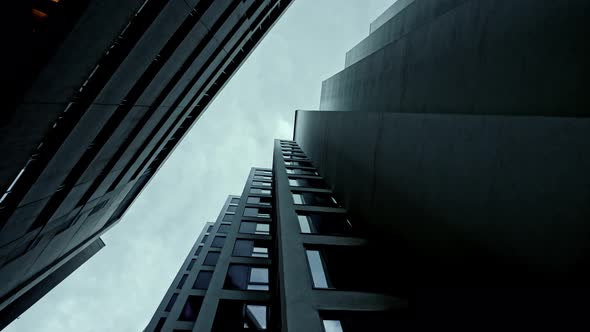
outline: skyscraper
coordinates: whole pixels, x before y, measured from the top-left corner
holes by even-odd
[[[408,291],[414,312],[421,312],[433,322],[486,322],[501,325],[511,320],[539,326],[582,322],[590,267],[589,235],[590,159],[587,78],[590,55],[586,40],[590,4],[586,1],[478,1],[399,0],[371,25],[369,36],[347,53],[345,69],[323,82],[320,111],[297,111],[294,138],[332,189],[335,198],[347,208],[350,218],[363,226],[378,251],[390,259],[390,265]]]
[[[394,276],[382,273],[380,259],[365,236],[363,229],[347,216],[346,211],[336,200],[305,154],[294,141],[275,140],[272,169],[252,168],[241,196],[229,196],[216,221],[206,225],[148,325],[145,331],[344,331],[366,331],[377,330],[382,326],[403,329],[407,318],[407,304],[402,285],[396,285]]]
[[[0,328],[6,325],[104,245],[99,237],[116,223],[184,135],[290,4],[283,0],[227,0],[65,1],[34,0],[21,21],[33,23],[21,27],[19,43],[12,54],[22,58],[8,73],[14,80],[11,106],[0,124],[0,291]]]

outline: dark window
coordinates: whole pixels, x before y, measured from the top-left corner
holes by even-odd
[[[221,224],[218,229],[218,233],[228,233],[230,228],[230,225],[222,224]]]
[[[240,198],[232,198],[230,202],[232,204],[237,204],[235,205],[239,204]]]
[[[268,189],[251,188],[250,191],[250,193],[255,194],[259,194],[270,195],[271,193],[272,192]]]
[[[191,259],[191,261],[190,261],[188,266],[187,269],[189,272],[192,269],[196,261],[196,259]]]
[[[167,318],[160,318],[158,321],[158,322],[155,327],[154,332],[161,332],[162,329],[165,323],[166,319]]]
[[[219,248],[223,247],[226,237],[216,236],[213,241],[210,247]]]
[[[201,243],[205,243],[208,237],[208,235],[204,235],[203,239],[202,239]]]
[[[209,286],[213,273],[213,271],[200,271],[197,276],[197,277],[193,286],[193,289],[207,289]]]
[[[317,288],[331,288],[345,290],[375,292],[390,292],[396,284],[391,281],[395,278],[390,274],[379,271],[379,265],[376,257],[369,252],[366,247],[360,246],[315,246],[306,249],[306,253],[309,267],[314,286]],[[355,261],[355,268],[351,268],[350,263]]]
[[[251,196],[247,198],[247,203],[250,204],[255,204],[269,206],[271,205],[271,199],[268,197],[255,197]]]
[[[292,194],[294,203],[300,205],[324,206],[329,207],[339,207],[336,201],[331,195],[327,194],[299,192]]]
[[[197,256],[201,253],[203,246],[199,246],[196,250],[195,252],[195,256]]]
[[[254,176],[254,180],[267,181],[271,181],[272,179],[272,177],[270,176],[262,176],[256,175],[258,176]]]
[[[268,291],[269,289],[269,270],[265,267],[257,267],[245,265],[231,264],[228,271],[224,286],[227,289],[251,290]]]
[[[230,212],[235,212],[237,210],[237,206],[231,205],[229,207],[228,205],[227,211]]]
[[[203,264],[206,265],[214,266],[217,262],[219,257],[219,253],[217,252],[209,252],[206,257]]]
[[[308,161],[285,161],[285,165],[290,166],[311,167],[313,167],[313,165]]]
[[[220,300],[214,321],[212,331],[215,332],[238,331],[266,331],[268,322],[270,315],[270,309],[268,305],[261,303],[250,303],[234,300]]]
[[[209,225],[206,232],[209,233],[212,231],[214,226],[213,225]]]
[[[181,277],[181,279],[178,284],[177,287],[177,289],[182,289],[183,285],[184,287],[184,283],[185,283],[188,276],[189,275],[185,274]]]
[[[225,214],[223,218],[223,221],[230,221],[230,223],[233,219],[233,216],[235,215],[232,214]]]
[[[270,233],[270,225],[268,224],[252,222],[242,222],[240,226],[240,230],[239,231],[240,233],[249,234],[254,234],[269,235]]]
[[[272,184],[269,182],[253,181],[252,184],[253,186],[266,187],[271,187]]]
[[[295,168],[287,168],[286,170],[287,174],[306,175],[318,175],[318,173],[316,171],[312,170],[301,169]]]
[[[267,208],[245,208],[244,213],[243,215],[249,217],[269,218],[270,218],[271,210]]]
[[[165,309],[166,312],[169,312],[172,308],[175,303],[176,299],[177,299],[178,295],[177,293],[174,293],[170,299]]]
[[[298,214],[298,219],[300,227],[302,233],[331,234],[349,235],[353,233],[352,225],[346,217],[342,214],[306,214],[308,215]]]
[[[289,185],[292,186],[297,187],[318,188],[325,188],[327,187],[324,181],[317,179],[291,179],[290,177],[289,181]]]
[[[234,256],[250,257],[269,258],[269,249],[267,244],[262,241],[247,240],[239,239],[235,242],[233,253]]]
[[[203,297],[199,296],[189,296],[186,302],[180,315],[178,320],[183,321],[196,321],[197,317],[203,301]]]

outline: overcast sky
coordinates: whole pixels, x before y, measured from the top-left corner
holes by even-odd
[[[227,196],[241,193],[251,167],[271,167],[272,145],[275,138],[291,139],[295,109],[318,109],[322,81],[343,69],[345,53],[368,35],[370,23],[396,0],[296,0],[221,92],[115,227],[102,237],[107,246],[4,330],[8,332],[121,331],[142,331],[146,326],[201,230],[205,222],[215,220]]]

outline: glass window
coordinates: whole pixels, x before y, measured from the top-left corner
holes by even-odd
[[[237,208],[238,207],[234,205],[230,205],[229,207],[228,205],[227,211],[230,212],[236,212]]]
[[[217,252],[209,252],[205,258],[203,265],[207,265],[212,266],[216,265],[217,262],[219,258],[219,253]]]
[[[253,181],[252,185],[257,186],[267,187],[271,187],[271,183],[269,182]]]
[[[230,221],[230,223],[233,219],[233,216],[235,215],[232,214],[225,214],[222,220],[225,221]]]
[[[233,253],[234,256],[250,257],[253,250],[254,245],[254,241],[253,240],[249,240],[237,239],[235,242]]]
[[[203,301],[203,297],[199,296],[189,296],[181,313],[178,320],[183,321],[196,321],[199,312]]]
[[[270,226],[271,225],[267,224],[252,222],[242,222],[240,226],[240,233],[249,234],[255,234],[268,235],[270,232]]]
[[[211,232],[214,226],[213,225],[209,225],[206,232],[209,233]]]
[[[251,196],[247,198],[247,203],[250,204],[255,204],[269,206],[271,205],[271,199],[268,197],[255,197]]]
[[[211,245],[211,247],[215,248],[219,248],[223,247],[224,243],[226,239],[226,237],[219,236],[215,236],[213,241]]]
[[[225,283],[225,288],[231,289],[250,290],[260,290],[267,291],[269,288],[269,276],[268,268],[262,267],[253,267],[245,265],[231,264],[228,270],[228,274]]]
[[[301,192],[292,194],[294,203],[301,205],[323,206],[330,207],[339,207],[336,201],[330,194]]]
[[[297,169],[291,168],[287,168],[286,170],[287,174],[307,175],[317,175],[319,174],[315,171],[311,170]]]
[[[316,179],[289,179],[289,185],[291,186],[298,187],[319,188],[326,188],[326,186],[324,182],[320,180]]]
[[[235,300],[226,300],[222,299],[219,303],[211,332],[243,331],[266,331],[270,314],[270,310],[269,306],[262,303],[252,303]]]
[[[243,215],[249,217],[269,218],[270,218],[270,209],[264,208],[245,208],[244,213]]]
[[[315,288],[329,288],[321,257],[319,250],[306,250],[307,257],[308,259],[308,263],[312,277],[313,283]]]
[[[196,261],[196,259],[191,259],[191,261],[190,261],[188,266],[187,269],[189,272],[192,269]]]
[[[178,296],[177,292],[176,294],[175,292],[170,299],[165,309],[166,312],[169,312],[172,308]]]
[[[235,204],[235,205],[239,204],[240,198],[231,198],[230,204]]]
[[[267,306],[263,305],[259,305],[247,304],[245,312],[246,319],[244,327],[250,328],[250,324],[254,325],[252,329],[259,330],[267,330],[267,322],[268,310]]]
[[[269,176],[256,175],[255,177],[254,175],[254,180],[269,181],[271,181],[273,177]]]
[[[348,235],[353,234],[352,225],[344,214],[331,214],[325,213],[323,214],[308,214],[306,215],[298,214],[298,219],[302,234],[303,233],[330,234]]]
[[[201,253],[203,246],[201,245],[198,247],[197,248],[195,252],[195,256],[197,256]]]
[[[267,189],[251,188],[250,191],[250,193],[255,194],[259,194],[270,195],[271,193],[271,191]]]
[[[230,228],[230,225],[224,224],[222,224],[219,226],[218,233],[228,233]]]
[[[340,321],[338,320],[323,320],[323,324],[325,332],[343,332],[342,326]]]
[[[203,239],[202,239],[201,243],[205,243],[207,241],[208,237],[208,235],[204,235]]]
[[[193,289],[208,289],[213,273],[213,271],[200,271],[198,274],[194,284],[193,285]]]
[[[254,247],[252,251],[252,257],[266,258],[270,257],[269,256],[268,248],[264,247]]]
[[[177,287],[177,289],[182,289],[183,285],[184,287],[184,283],[185,283],[188,276],[188,274],[184,274],[181,278],[181,279],[178,284]]]

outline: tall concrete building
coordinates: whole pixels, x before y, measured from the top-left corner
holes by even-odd
[[[590,49],[587,45],[590,7],[589,1],[503,0],[399,0],[370,26],[370,34],[346,54],[345,69],[322,83],[320,111],[297,111],[294,138],[329,185],[336,199],[346,208],[351,219],[360,223],[381,254],[386,256],[400,283],[404,284],[414,311],[435,322],[484,322],[501,325],[510,321],[545,326],[554,323],[561,329],[582,321],[588,294],[587,281],[590,276],[590,172],[590,127],[588,94]]]
[[[363,228],[349,217],[304,153],[295,142],[275,140],[272,169],[252,168],[241,196],[229,196],[216,221],[206,225],[160,304],[145,331],[325,331],[329,332],[356,331],[403,330],[407,321],[407,303],[402,285],[395,282],[391,275],[382,272],[381,260],[367,239]]]
[[[103,246],[99,236],[115,224],[190,128],[290,4],[290,0],[98,0],[76,1],[37,0],[22,3],[20,9],[10,12],[21,17],[12,37],[11,61],[4,62],[6,77],[12,84],[4,91],[9,91],[0,125],[0,274],[0,328],[6,325],[68,275]]]

